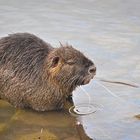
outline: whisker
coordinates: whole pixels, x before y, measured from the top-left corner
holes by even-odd
[[[89,106],[91,102],[91,98],[89,94],[84,88],[80,86],[81,90],[87,95],[88,99],[88,104]],[[88,109],[91,109],[89,107],[88,105]]]
[[[70,84],[72,84],[77,78],[78,80],[80,76],[76,76],[78,75],[74,76],[74,77],[70,79]]]

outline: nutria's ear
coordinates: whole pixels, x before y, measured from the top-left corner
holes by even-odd
[[[51,67],[56,67],[58,65],[59,61],[59,57],[58,56],[54,56],[56,57],[52,58]]]

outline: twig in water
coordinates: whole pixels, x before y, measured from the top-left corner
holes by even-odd
[[[120,84],[129,86],[133,87],[138,88],[140,87],[139,85],[127,83],[125,82],[116,81],[108,80],[97,78],[99,81],[111,83],[116,84]]]

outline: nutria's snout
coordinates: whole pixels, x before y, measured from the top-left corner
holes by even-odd
[[[86,85],[87,84],[93,79],[96,74],[96,66],[94,64],[90,66],[89,65],[88,72],[84,78],[83,79],[82,85]]]
[[[94,76],[96,73],[96,69],[95,65],[93,65],[89,67],[88,73],[92,76]]]

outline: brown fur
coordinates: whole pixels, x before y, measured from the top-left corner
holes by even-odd
[[[75,49],[71,46],[67,45],[68,46],[62,46],[58,48],[54,48],[49,44],[34,35],[27,33],[16,33],[18,34],[13,34],[6,37],[0,39],[0,98],[6,100],[12,104],[16,107],[20,107],[23,108],[28,107],[38,111],[53,110],[59,109],[63,108],[66,98],[71,95],[73,90],[78,86],[85,84],[85,81],[89,80],[94,77],[95,71],[91,74],[88,73],[89,67],[94,66],[93,62],[85,57],[82,53]]]

